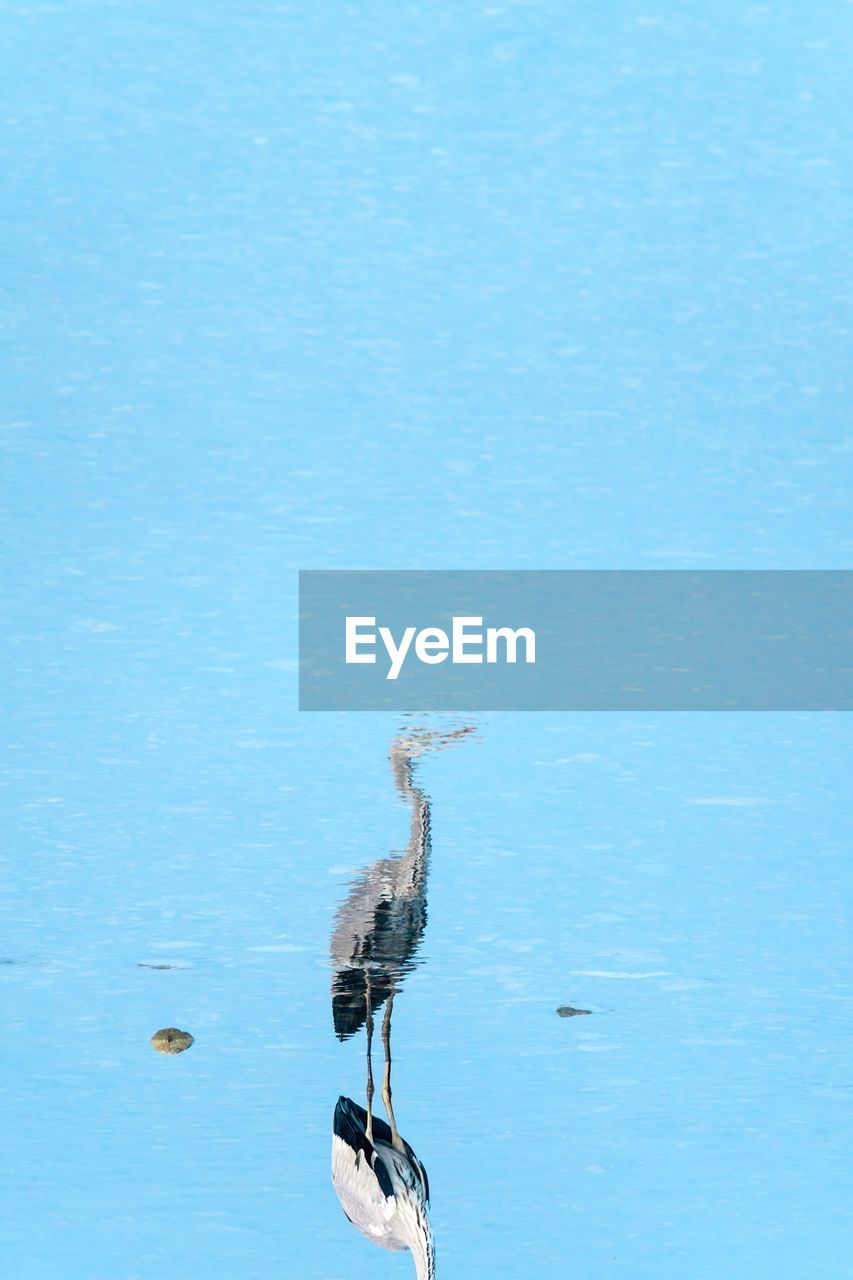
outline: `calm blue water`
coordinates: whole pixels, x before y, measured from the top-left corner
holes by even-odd
[[[387,750],[402,724],[385,716],[300,716],[295,709],[296,568],[849,568],[853,9],[842,3],[698,6],[618,3],[575,11],[560,3],[298,5],[74,1],[2,4],[3,449],[5,910],[0,956],[2,1190],[0,1237],[10,1280],[134,1280],[158,1271],[256,1279],[356,1280],[414,1274],[410,1257],[381,1254],[344,1220],[328,1175],[334,1100],[364,1089],[364,1043],[336,1041],[331,1018],[329,933],[355,869],[406,845],[409,814],[392,787]],[[851,1243],[849,902],[851,720],[844,716],[529,716],[489,716],[463,744],[418,763],[434,822],[428,921],[419,960],[394,1005],[395,1103],[400,1127],[430,1171],[439,1275],[650,1280],[846,1277]],[[179,1058],[155,1055],[148,1037],[169,1024],[191,1030],[196,1044]],[[557,1018],[562,1004],[593,1010],[591,1017]]]

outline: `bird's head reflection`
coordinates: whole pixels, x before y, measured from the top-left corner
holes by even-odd
[[[401,855],[376,861],[360,874],[339,910],[331,943],[333,965],[332,1000],[335,1033],[343,1041],[365,1027],[367,1042],[366,1109],[342,1095],[335,1108],[332,1157],[332,1181],[346,1216],[358,1229],[385,1249],[412,1251],[418,1280],[435,1275],[435,1253],[428,1211],[429,1187],[426,1171],[410,1145],[398,1132],[392,1101],[390,1037],[394,1000],[407,973],[414,968],[427,917],[426,891],[430,848],[430,809],[428,799],[413,779],[413,762],[419,755],[448,746],[472,731],[467,726],[448,733],[419,731],[393,741],[390,756],[395,787],[411,807],[410,843]],[[389,1123],[373,1115],[372,1037],[374,1015],[385,1005],[381,1031],[384,1055],[382,1096]]]

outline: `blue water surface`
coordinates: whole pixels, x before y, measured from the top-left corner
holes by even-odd
[[[849,568],[853,7],[843,2],[567,5],[556,0],[330,4],[60,0],[0,4],[3,292],[4,798],[0,1237],[9,1280],[135,1280],[155,1274],[349,1280],[414,1274],[409,1256],[380,1253],[344,1220],[329,1179],[330,1124],[337,1095],[363,1089],[364,1044],[333,1036],[328,951],[334,914],[357,868],[406,846],[409,814],[392,787],[388,746],[405,725],[387,715],[300,715],[295,708],[297,568]],[[395,1003],[395,1104],[401,1128],[430,1171],[439,1277],[843,1280],[851,1253],[849,876],[851,724],[846,715],[543,715],[479,717],[467,739],[416,764],[434,823],[427,926],[419,961]],[[177,1058],[154,1054],[149,1035],[170,1024],[193,1032],[195,1045]],[[562,1004],[593,1012],[559,1019]]]

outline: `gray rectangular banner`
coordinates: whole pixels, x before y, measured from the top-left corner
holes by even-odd
[[[304,710],[391,710],[812,711],[853,709],[853,571],[660,571],[419,571],[307,571],[300,573],[300,708]]]

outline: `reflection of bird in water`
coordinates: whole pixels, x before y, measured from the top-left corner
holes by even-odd
[[[333,1015],[336,1034],[342,1041],[351,1037],[366,1023],[369,985],[373,1012],[379,1009],[401,978],[413,968],[413,959],[426,925],[426,886],[430,844],[429,802],[412,780],[412,755],[423,748],[420,743],[398,739],[391,746],[391,763],[395,783],[401,795],[412,803],[411,837],[404,856],[377,860],[360,875],[339,911],[330,949],[335,969],[333,984]]]
[[[340,908],[331,948],[335,971],[332,987],[335,1031],[342,1041],[367,1026],[367,1110],[343,1096],[335,1108],[332,1159],[332,1180],[345,1214],[356,1227],[385,1249],[412,1251],[418,1280],[427,1280],[435,1275],[435,1252],[428,1213],[429,1189],[426,1171],[408,1143],[399,1134],[392,1105],[390,1036],[394,997],[403,978],[414,966],[414,956],[426,925],[426,887],[430,842],[429,802],[412,779],[412,758],[470,732],[466,727],[448,735],[424,735],[395,741],[390,752],[395,785],[413,807],[410,840],[403,857],[378,860],[362,874]],[[390,1125],[372,1114],[374,1090],[371,1055],[374,1011],[386,1003],[381,1032],[385,1059],[382,1095]]]

